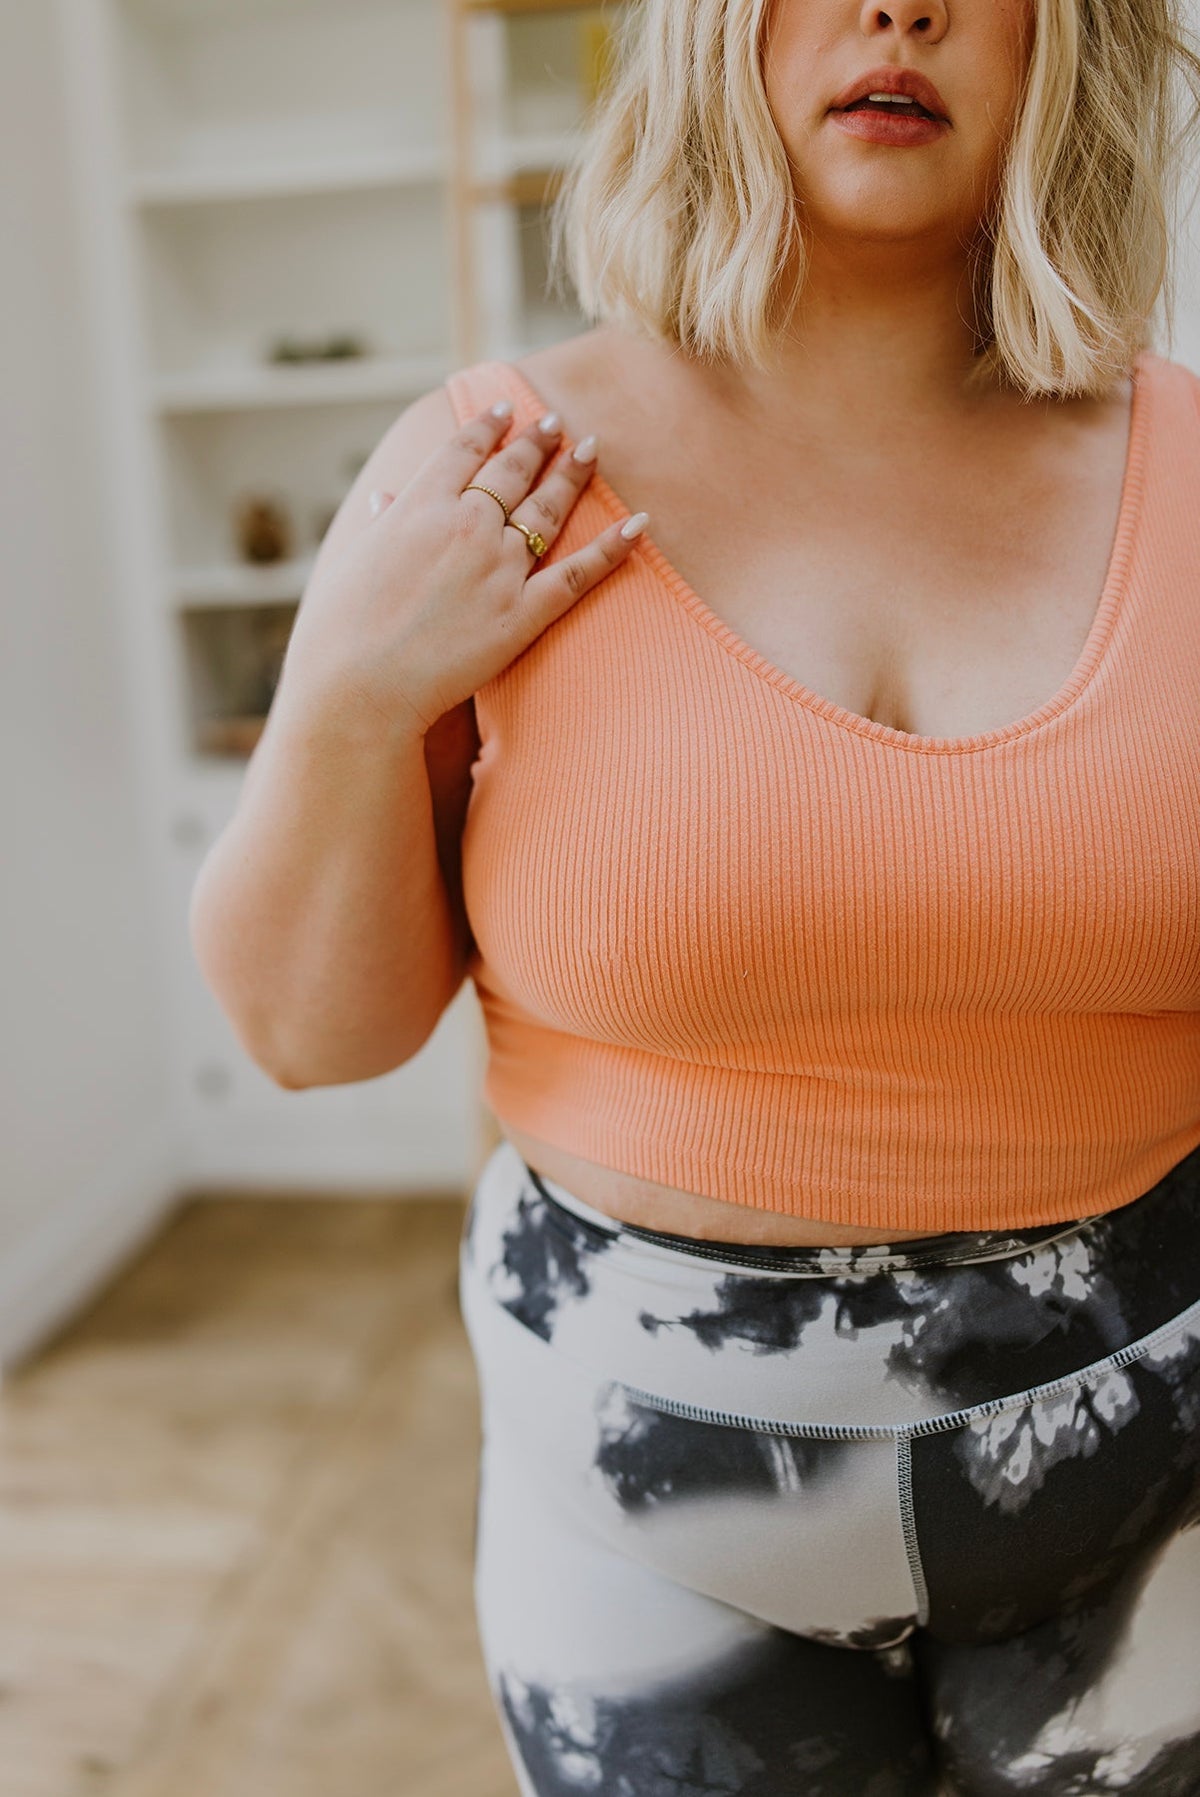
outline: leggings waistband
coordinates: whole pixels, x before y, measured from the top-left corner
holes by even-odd
[[[1010,1230],[948,1231],[902,1241],[840,1246],[781,1245],[708,1239],[631,1224],[606,1214],[552,1179],[534,1170],[521,1158],[524,1173],[545,1200],[592,1229],[614,1236],[628,1237],[671,1254],[797,1276],[897,1270],[1011,1258],[1037,1246],[1066,1240],[1106,1213],[1097,1211],[1078,1218]]]
[[[493,1152],[480,1177],[463,1227],[464,1291],[476,1321],[495,1309],[565,1364],[583,1362],[601,1375],[712,1415],[758,1415],[822,1430],[892,1430],[1067,1378],[1087,1369],[1106,1379],[1129,1354],[1149,1350],[1160,1329],[1189,1326],[1200,1305],[1200,1150],[1194,1151],[1138,1199],[1063,1227],[963,1234],[855,1249],[795,1249],[712,1243],[628,1226],[537,1174],[506,1140]]]

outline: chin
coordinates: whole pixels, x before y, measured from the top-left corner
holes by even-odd
[[[950,241],[955,235],[953,223],[943,215],[932,217],[925,213],[915,212],[908,214],[894,204],[882,204],[877,206],[863,207],[835,214],[826,213],[811,215],[811,226],[815,234],[828,245],[841,241],[849,245],[894,246],[900,248],[924,245],[931,246]]]

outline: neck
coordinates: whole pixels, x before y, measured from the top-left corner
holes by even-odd
[[[744,368],[722,370],[719,379],[730,406],[762,419],[764,410],[784,423],[800,402],[808,416],[839,418],[844,428],[876,422],[882,410],[907,419],[945,420],[975,414],[993,398],[991,390],[972,389],[967,382],[977,363],[977,336],[969,264],[962,249],[938,258],[923,246],[828,243],[813,243],[801,290],[779,334],[776,369],[765,372]]]

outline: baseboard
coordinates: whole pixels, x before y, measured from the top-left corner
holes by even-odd
[[[69,1195],[10,1253],[0,1256],[0,1377],[25,1358],[81,1309],[157,1228],[178,1202],[178,1145],[174,1131],[166,1127],[148,1133],[117,1166],[109,1166],[90,1188]]]

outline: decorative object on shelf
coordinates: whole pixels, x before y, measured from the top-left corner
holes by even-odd
[[[354,332],[345,331],[333,334],[326,339],[322,354],[324,359],[341,359],[364,356],[369,353],[369,347],[364,337]]]
[[[187,627],[192,649],[188,658],[193,676],[195,744],[200,754],[249,755],[263,727],[280,679],[297,609],[295,604],[269,604],[258,606],[206,607],[188,614]]]
[[[291,334],[286,334],[272,341],[268,353],[268,360],[273,363],[289,363],[363,358],[372,352],[364,334],[343,330],[323,338],[303,339]]]
[[[288,558],[292,548],[292,526],[285,507],[278,500],[262,495],[248,495],[237,503],[235,514],[235,533],[237,546],[243,560],[257,564],[273,563]]]

